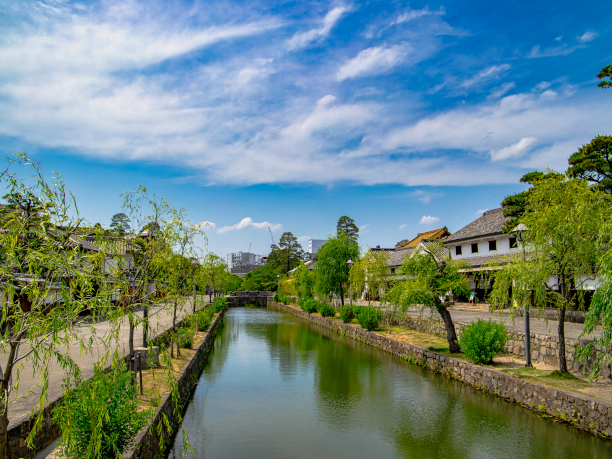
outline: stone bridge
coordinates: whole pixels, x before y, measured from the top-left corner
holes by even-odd
[[[275,292],[257,291],[238,291],[236,292],[231,292],[226,298],[228,308],[229,307],[243,307],[249,305],[256,304],[259,306],[267,306],[272,300]]]

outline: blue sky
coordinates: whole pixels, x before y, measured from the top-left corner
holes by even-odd
[[[612,92],[597,88],[596,72],[611,62],[612,2],[520,1],[493,4],[488,1],[401,2],[309,2],[0,1],[0,148],[5,156],[25,150],[48,169],[61,172],[89,221],[107,223],[121,207],[120,193],[142,184],[188,211],[192,221],[208,221],[208,249],[221,255],[237,249],[268,253],[271,227],[277,241],[285,230],[305,241],[330,235],[340,215],[350,215],[362,229],[362,245],[390,246],[418,232],[445,225],[454,232],[488,209],[497,207],[505,195],[523,189],[517,180],[528,171],[549,167],[564,171],[570,154],[599,134],[610,135]]]

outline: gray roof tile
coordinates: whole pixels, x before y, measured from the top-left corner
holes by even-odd
[[[487,211],[482,216],[456,232],[445,239],[444,243],[460,241],[480,237],[499,234],[503,233],[503,227],[508,218],[503,216],[503,208],[499,208]]]

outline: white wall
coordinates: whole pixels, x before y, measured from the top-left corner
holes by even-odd
[[[510,241],[511,235],[506,234],[505,234],[481,238],[477,238],[455,243],[451,242],[444,245],[449,249],[451,257],[455,259],[464,259],[501,254],[501,255],[515,253],[517,249],[515,248],[510,249]],[[489,242],[494,240],[496,241],[496,251],[489,251]],[[472,249],[471,247],[473,243],[478,243],[478,253],[472,253]],[[456,246],[461,246],[462,250],[462,255],[456,255]]]

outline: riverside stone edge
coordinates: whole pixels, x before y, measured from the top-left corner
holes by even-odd
[[[170,445],[170,440],[177,430],[190,398],[195,385],[201,374],[205,363],[214,343],[215,338],[222,323],[227,307],[220,312],[212,323],[202,342],[196,349],[194,354],[187,364],[183,368],[177,380],[177,386],[179,395],[178,408],[180,415],[177,411],[177,404],[173,401],[170,393],[165,394],[160,405],[156,410],[150,422],[140,430],[133,441],[133,446],[122,455],[122,459],[153,459],[164,457],[164,453]],[[171,428],[169,433],[166,426],[158,430],[164,415],[165,415]],[[160,436],[163,437],[163,447],[160,447]]]
[[[39,412],[38,410],[31,418],[29,414],[24,415],[9,426],[8,433],[8,440],[9,456],[18,458],[29,459],[34,458],[36,454],[50,444],[61,435],[61,430],[56,422],[54,422],[52,417],[53,411],[63,401],[63,395],[50,401],[43,409],[43,424],[36,436],[34,440],[34,449],[29,449],[26,445],[25,440],[29,436]],[[158,345],[162,343],[166,344],[170,342],[170,334],[174,329],[169,328],[150,340],[152,344]],[[214,321],[205,337],[206,341],[214,326],[216,332],[218,326],[218,322],[222,320],[223,312]],[[186,317],[177,323],[176,327],[180,327]],[[123,360],[127,359],[126,355]],[[200,347],[205,343],[203,342]]]
[[[410,344],[394,340],[363,329],[308,313],[299,309],[280,303],[270,302],[268,307],[285,311],[342,335],[384,351],[453,379],[466,383],[476,389],[518,404],[535,412],[542,416],[550,417],[570,424],[591,434],[608,440],[612,439],[612,403],[585,395],[556,389],[541,385],[504,373],[451,357]]]

